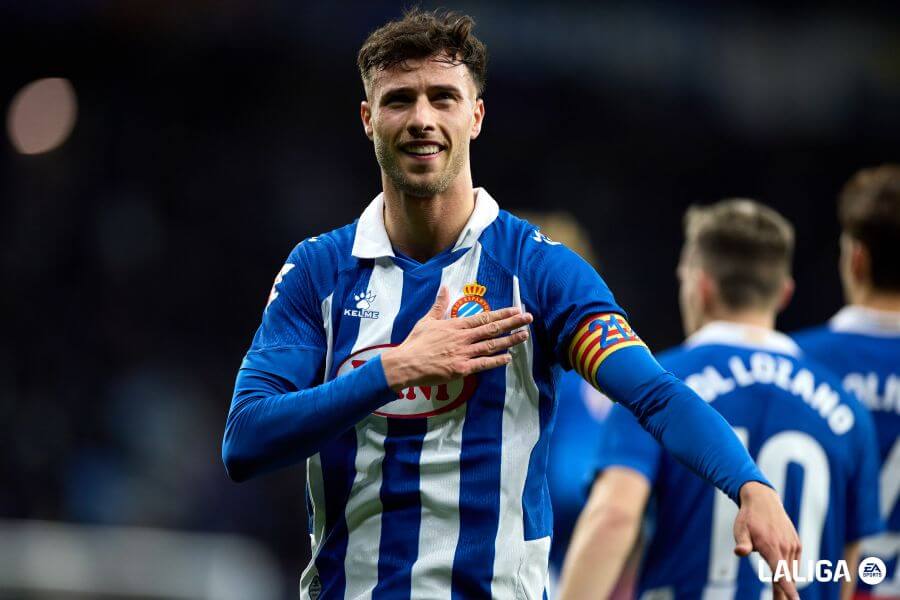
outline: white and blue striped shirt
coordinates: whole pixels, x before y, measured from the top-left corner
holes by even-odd
[[[532,337],[512,351],[512,364],[441,386],[410,388],[326,444],[307,460],[307,487],[313,557],[301,580],[303,598],[540,598],[545,592],[552,522],[545,474],[549,428],[553,419],[553,374],[581,317],[590,313],[621,311],[597,273],[575,254],[538,232],[537,228],[501,210],[484,189],[478,189],[473,213],[454,246],[423,264],[398,255],[391,246],[383,223],[383,196],[375,197],[357,222],[298,244],[278,277],[266,313],[243,366],[268,371],[295,369],[300,361],[312,385],[352,372],[389,346],[400,343],[432,304],[440,284],[451,291],[450,316],[468,316],[487,309],[520,306],[535,314]],[[300,388],[304,376],[284,374]]]
[[[554,391],[560,367],[571,368],[634,411],[641,423],[665,446],[734,499],[746,481],[766,481],[724,420],[691,390],[660,367],[630,327],[604,282],[586,262],[527,223],[501,210],[485,190],[478,189],[473,213],[454,245],[422,265],[393,251],[383,224],[383,197],[376,197],[357,222],[298,244],[276,279],[264,317],[239,372],[223,441],[223,460],[235,481],[306,459],[308,511],[313,558],[301,578],[301,596],[314,599],[401,598],[542,598],[546,593],[552,515],[546,475],[550,434],[555,416]],[[451,292],[450,318],[513,305],[534,314],[529,340],[510,350],[512,361],[508,365],[442,385],[414,387],[395,394],[387,384],[379,353],[401,342],[432,305],[441,284]]]

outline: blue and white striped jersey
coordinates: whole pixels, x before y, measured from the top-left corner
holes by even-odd
[[[877,434],[881,462],[880,485],[880,508],[888,529],[884,534],[865,540],[862,547],[862,556],[878,555],[886,562],[887,576],[882,583],[872,586],[860,581],[858,585],[858,592],[873,598],[900,598],[900,461],[900,313],[870,309],[859,306],[849,306],[842,309],[825,325],[796,333],[793,337],[807,355],[826,366],[841,378],[844,388],[854,393],[871,412]]]
[[[385,348],[400,343],[431,306],[440,285],[448,287],[452,299],[448,317],[466,316],[494,308],[523,307],[535,315],[530,339],[512,350],[512,364],[444,385],[408,389],[332,441],[307,460],[307,486],[313,559],[301,577],[301,595],[305,598],[533,598],[545,593],[552,520],[546,475],[549,434],[554,416],[554,385],[569,342],[585,315],[623,312],[595,270],[569,250],[541,234],[534,226],[501,210],[484,189],[478,190],[473,214],[454,245],[422,265],[396,253],[383,226],[383,196],[375,197],[357,222],[300,243],[290,255],[273,288],[269,305],[243,366],[278,373],[297,387],[319,384],[361,367]],[[306,351],[302,376],[279,367],[279,353]]]

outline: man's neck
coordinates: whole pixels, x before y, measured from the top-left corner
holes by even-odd
[[[850,301],[850,305],[860,306],[876,310],[900,312],[900,293],[894,293],[875,291],[870,291],[869,293],[862,295]]]
[[[397,189],[391,182],[385,181],[384,190],[385,206],[384,217],[385,227],[392,244],[403,254],[420,262],[425,262],[454,244],[471,216],[475,205],[475,195],[470,178],[459,185],[454,184],[443,193],[429,197],[413,197]]]
[[[741,311],[719,310],[705,315],[701,327],[709,323],[716,321],[722,321],[732,323],[757,327],[770,330],[774,330],[775,326],[775,313],[768,311]]]

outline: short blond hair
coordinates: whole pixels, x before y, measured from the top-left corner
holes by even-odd
[[[753,200],[733,197],[708,206],[691,206],[685,214],[684,227],[687,250],[699,259],[699,265],[716,281],[723,304],[734,310],[753,308],[769,308],[779,300],[783,282],[790,276],[794,245],[794,229],[790,222],[773,209]]]

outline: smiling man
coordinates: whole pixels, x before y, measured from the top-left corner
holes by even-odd
[[[300,579],[303,598],[540,598],[545,596],[552,521],[546,478],[548,443],[555,412],[554,391],[559,368],[572,369],[629,409],[666,448],[741,504],[734,531],[740,553],[756,548],[770,561],[799,558],[799,541],[775,494],[724,421],[695,394],[657,364],[596,272],[570,250],[503,210],[483,188],[473,188],[468,145],[479,135],[484,119],[485,46],[471,34],[473,20],[464,16],[413,11],[373,32],[359,51],[359,66],[366,93],[360,112],[365,135],[373,142],[384,188],[354,223],[299,243],[277,276],[261,324],[239,372],[222,446],[228,475],[238,481],[306,459],[308,511],[313,558]]]

